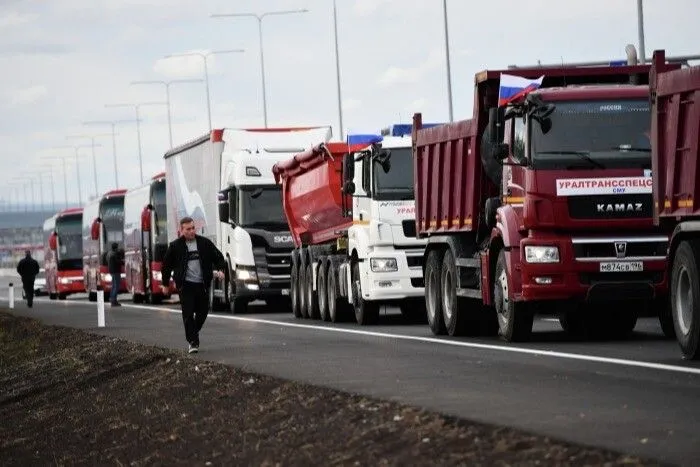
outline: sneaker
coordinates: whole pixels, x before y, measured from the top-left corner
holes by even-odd
[[[188,352],[191,354],[193,353],[197,353],[198,351],[198,346],[196,345],[191,344],[190,343]]]

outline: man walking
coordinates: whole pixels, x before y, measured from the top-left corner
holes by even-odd
[[[107,260],[108,272],[112,278],[110,294],[110,302],[112,307],[118,307],[122,305],[118,301],[118,295],[120,287],[121,277],[121,272],[122,260],[121,255],[118,249],[119,245],[115,241],[111,245],[111,250],[107,255]]]
[[[29,309],[33,307],[34,286],[35,279],[40,271],[40,267],[37,261],[31,257],[31,250],[26,250],[24,259],[20,260],[17,267],[17,271],[21,278],[24,292]]]
[[[163,261],[162,272],[162,289],[164,294],[168,293],[168,284],[171,272],[179,294],[186,337],[189,344],[189,353],[197,353],[199,348],[199,333],[206,319],[209,309],[209,290],[213,276],[223,280],[225,276],[224,271],[227,265],[223,255],[214,244],[207,238],[197,235],[194,220],[190,217],[185,217],[180,220],[180,237],[169,244]]]

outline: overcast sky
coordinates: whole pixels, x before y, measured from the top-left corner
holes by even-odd
[[[278,10],[309,9],[308,13],[264,18],[263,27],[269,126],[332,124],[335,136],[339,135],[331,0],[0,0],[0,156],[3,160],[0,181],[3,185],[28,172],[55,165],[57,199],[63,203],[63,176],[59,161],[47,161],[46,156],[72,156],[73,149],[50,149],[58,146],[89,143],[89,139],[66,139],[67,135],[110,133],[110,126],[87,127],[84,120],[134,120],[134,108],[105,108],[109,104],[165,101],[165,88],[161,85],[130,86],[133,80],[203,79],[203,64],[200,56],[163,60],[164,55],[195,51],[246,49],[243,53],[213,55],[209,59],[213,127],[263,126],[260,61],[257,22],[254,18],[210,19],[212,13],[259,13]],[[340,60],[345,131],[375,131],[392,123],[409,122],[413,112],[422,111],[426,121],[448,121],[442,0],[337,0]],[[553,0],[491,0],[487,2],[448,0],[451,63],[455,120],[472,116],[473,75],[481,69],[550,62],[622,59],[626,43],[638,45],[636,0],[557,1]],[[700,3],[696,0],[646,0],[644,14],[647,57],[657,48],[665,48],[669,56],[700,54]],[[204,83],[173,83],[171,90],[174,145],[205,134],[208,128]],[[170,147],[165,105],[142,106],[141,144],[146,178],[164,169],[163,154]],[[135,124],[120,123],[116,140],[120,186],[130,188],[139,185],[138,148]],[[114,188],[112,139],[102,136],[97,139],[98,192]],[[82,197],[95,193],[90,149],[80,149]],[[69,198],[78,200],[75,166],[71,163],[68,174]],[[50,192],[46,177],[44,195],[49,201]],[[5,198],[10,190],[0,188],[0,197]]]

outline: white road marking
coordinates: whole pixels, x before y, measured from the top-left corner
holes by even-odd
[[[332,332],[426,343],[458,347],[506,352],[563,359],[583,361],[649,369],[696,375],[700,375],[700,368],[685,367],[644,361],[605,357],[592,355],[526,348],[509,345],[498,345],[451,340],[429,337],[414,336],[381,332],[288,322],[265,319],[231,315],[210,314],[209,319],[213,318],[262,324],[327,332]],[[124,303],[122,307],[145,310],[164,311],[175,314],[180,314],[181,310],[169,308],[145,305],[137,305]],[[68,299],[60,301],[51,301],[55,304],[75,304],[92,306],[96,308],[96,303]],[[34,300],[49,303],[47,299],[38,298]],[[7,301],[8,297],[0,296],[0,300]]]

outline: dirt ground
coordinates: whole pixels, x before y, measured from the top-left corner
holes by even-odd
[[[15,465],[266,465],[611,465],[654,465],[635,457],[575,445],[506,428],[489,426],[446,417],[414,408],[241,371],[233,367],[207,362],[181,352],[146,346],[66,328],[42,325],[37,321],[0,312],[0,465]]]

